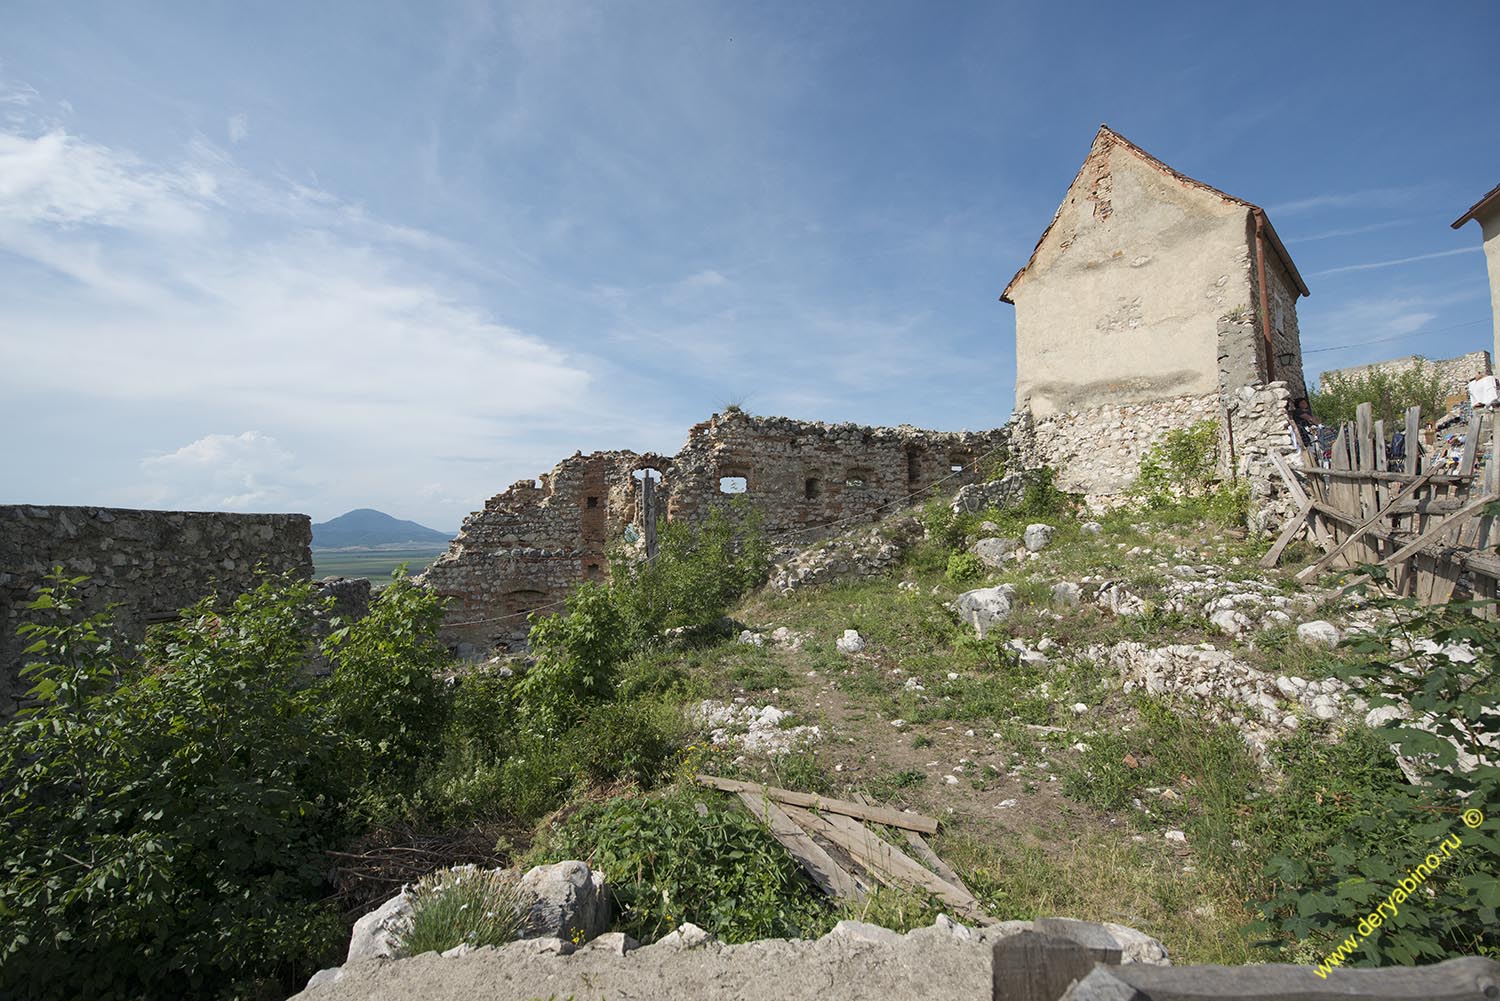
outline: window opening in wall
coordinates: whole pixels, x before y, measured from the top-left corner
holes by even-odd
[[[816,499],[820,493],[820,481],[815,477],[809,477],[805,479],[804,492],[805,498],[809,500]]]
[[[724,494],[738,494],[747,492],[747,479],[743,476],[721,476],[719,480],[719,491]]]
[[[863,488],[867,486],[869,482],[869,476],[868,472],[861,470],[852,470],[847,473],[845,483],[846,487],[855,488]]]
[[[653,467],[642,467],[632,472],[632,478],[639,484],[644,478],[649,478],[655,483],[659,484],[663,478],[663,474],[660,470]]]
[[[909,446],[906,451],[907,467],[906,479],[908,489],[914,489],[921,478],[921,463],[920,456],[916,449]]]
[[[599,498],[596,496],[589,496],[587,499],[587,508],[592,509],[596,509],[598,506]]]
[[[599,564],[595,563],[587,563],[585,575],[588,579],[593,580],[601,579],[603,575]]]

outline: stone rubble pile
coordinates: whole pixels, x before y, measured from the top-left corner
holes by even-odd
[[[689,711],[690,718],[709,732],[713,744],[737,747],[744,751],[778,757],[821,739],[821,729],[816,725],[788,725],[792,715],[773,705],[754,705],[741,696],[729,703],[705,699]]]
[[[772,569],[768,586],[785,597],[801,587],[825,585],[837,581],[869,579],[886,576],[899,563],[906,548],[911,526],[903,524],[898,531],[869,530],[833,539],[797,553]]]

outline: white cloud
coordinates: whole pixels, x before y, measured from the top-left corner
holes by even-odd
[[[233,435],[216,433],[207,435],[170,453],[147,457],[139,463],[149,482],[145,491],[151,505],[172,508],[241,511],[281,510],[294,500],[295,457],[270,436],[255,430]]]
[[[1311,277],[1321,277],[1336,274],[1380,269],[1428,260],[1470,253],[1480,252],[1483,248],[1478,245],[1388,260],[1335,267],[1312,273]]]
[[[238,144],[249,136],[249,123],[248,116],[243,113],[236,113],[227,119],[227,133],[231,143]]]

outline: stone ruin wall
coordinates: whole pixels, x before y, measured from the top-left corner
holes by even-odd
[[[88,576],[82,587],[84,606],[90,614],[116,602],[115,623],[120,635],[134,642],[143,638],[147,624],[174,619],[177,611],[216,590],[221,594],[244,592],[255,585],[254,568],[311,575],[311,518],[296,514],[243,514],[153,511],[73,506],[0,505],[0,716],[10,716],[27,686],[18,679],[24,645],[16,634],[26,604],[54,566],[61,565],[68,576]]]
[[[738,495],[721,491],[721,477],[744,478],[743,496],[759,510],[771,541],[812,542],[821,530],[833,531],[889,513],[942,481],[953,489],[983,477],[982,466],[991,453],[1002,454],[1009,439],[1008,429],[957,433],[807,422],[778,417],[755,417],[734,409],[693,427],[681,452],[671,457],[622,451],[576,454],[536,481],[522,480],[469,516],[448,550],[419,579],[451,601],[442,636],[464,656],[483,656],[495,648],[510,648],[526,636],[528,612],[559,604],[580,580],[604,578],[608,573],[607,550],[623,536],[627,525],[642,526],[640,470],[649,469],[661,474],[655,491],[659,525],[673,520],[696,523]]]
[[[1436,371],[1441,379],[1446,396],[1467,398],[1467,384],[1475,373],[1492,374],[1492,364],[1489,352],[1480,350],[1449,359],[1430,359],[1418,355],[1321,372],[1318,385],[1326,386],[1330,379],[1352,379],[1365,378],[1378,371],[1392,377],[1397,376],[1414,368],[1419,364]]]

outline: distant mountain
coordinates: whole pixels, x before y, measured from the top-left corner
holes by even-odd
[[[443,545],[453,537],[448,533],[431,529],[409,520],[400,520],[374,509],[356,509],[323,523],[316,523],[312,527],[314,549],[423,547]]]

